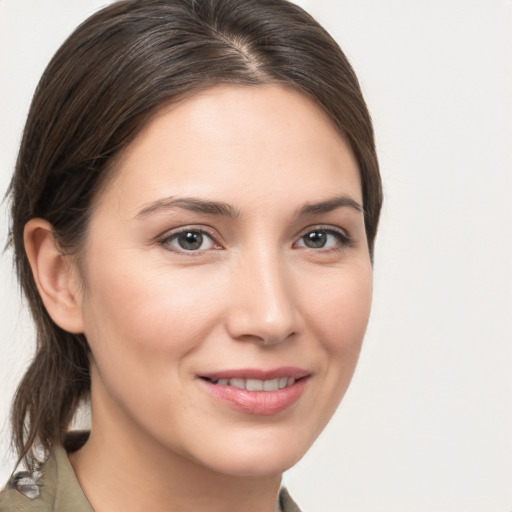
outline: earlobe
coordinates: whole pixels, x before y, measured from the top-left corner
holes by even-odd
[[[56,241],[52,225],[43,219],[33,218],[25,225],[24,234],[25,249],[37,288],[48,313],[55,323],[64,330],[74,333],[83,333],[83,322],[79,281],[76,266],[71,256],[63,254]]]

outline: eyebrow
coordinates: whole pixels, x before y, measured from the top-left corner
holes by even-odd
[[[222,202],[192,198],[182,198],[168,197],[148,204],[137,213],[136,218],[144,217],[156,211],[177,208],[204,214],[223,216],[234,218],[239,215],[239,211],[235,209],[232,205]]]
[[[240,212],[230,204],[223,202],[207,200],[196,198],[181,198],[169,197],[149,203],[137,213],[136,218],[142,218],[156,211],[177,208],[204,214],[235,218],[239,216]],[[301,217],[309,215],[316,215],[330,212],[339,208],[346,207],[356,210],[358,212],[363,213],[363,207],[355,200],[345,195],[318,202],[305,204],[296,212],[296,217]]]
[[[353,209],[360,213],[364,212],[362,205],[350,197],[345,195],[335,197],[324,201],[306,204],[299,209],[297,216],[300,217],[308,215],[316,215],[330,212],[339,208],[346,207]]]

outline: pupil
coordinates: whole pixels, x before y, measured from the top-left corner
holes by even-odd
[[[203,241],[203,237],[201,233],[193,232],[186,232],[178,235],[178,241],[181,248],[187,250],[195,250],[201,247]]]
[[[305,246],[312,248],[320,248],[325,246],[326,242],[326,234],[319,231],[315,231],[310,233],[305,236]]]

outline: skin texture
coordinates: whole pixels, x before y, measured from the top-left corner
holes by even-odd
[[[55,321],[65,329],[85,333],[92,352],[92,430],[89,442],[70,458],[78,478],[96,512],[118,510],[273,511],[282,472],[298,461],[329,421],[348,386],[356,364],[371,309],[372,276],[362,212],[350,204],[326,211],[298,213],[305,206],[341,197],[363,206],[358,167],[350,150],[324,114],[306,97],[288,88],[275,85],[251,87],[219,86],[158,112],[115,164],[115,176],[97,198],[79,268],[55,248],[50,226],[35,218],[26,228],[27,249],[44,302]],[[286,366],[298,367],[309,373],[298,401],[276,414],[260,415],[233,409],[209,394],[199,376],[209,372],[249,368],[268,370]],[[231,215],[192,211],[181,203],[164,206],[169,199],[191,198],[226,203]],[[184,251],[174,233],[181,228],[205,231],[200,249]],[[323,228],[325,247],[307,247],[305,235]]]

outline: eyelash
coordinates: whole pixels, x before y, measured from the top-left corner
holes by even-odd
[[[324,249],[324,248],[315,249],[305,246],[299,246],[312,250],[316,252],[323,252],[340,251],[345,248],[354,246],[354,242],[352,238],[343,230],[335,228],[331,226],[314,225],[316,226],[311,226],[302,231],[302,233],[294,244],[295,245],[300,241],[304,239],[305,236],[314,232],[321,232],[327,235],[331,235],[336,238],[338,243],[336,247],[328,248]]]
[[[217,241],[214,233],[204,228],[189,226],[170,233],[165,234],[157,243],[165,249],[169,251],[192,256],[198,256],[212,249],[211,248],[195,250],[188,250],[176,247],[170,247],[170,242],[177,239],[180,235],[190,233],[199,234],[208,237],[211,241],[212,245],[220,246]],[[319,232],[333,236],[337,239],[338,243],[336,247],[330,247],[326,249],[322,247],[316,248],[307,247],[306,245],[298,246],[304,249],[308,249],[317,252],[324,252],[339,251],[347,247],[353,247],[354,243],[352,239],[345,231],[328,226],[323,226],[311,226],[302,231],[302,233],[294,243],[294,247],[308,235],[315,232]]]
[[[214,233],[208,230],[203,227],[199,228],[199,227],[188,226],[164,235],[157,243],[169,251],[190,256],[198,256],[211,249],[188,250],[177,247],[170,247],[170,242],[175,239],[177,239],[180,235],[190,233],[199,234],[203,236],[205,235],[212,241],[212,245],[216,245],[219,246]]]

